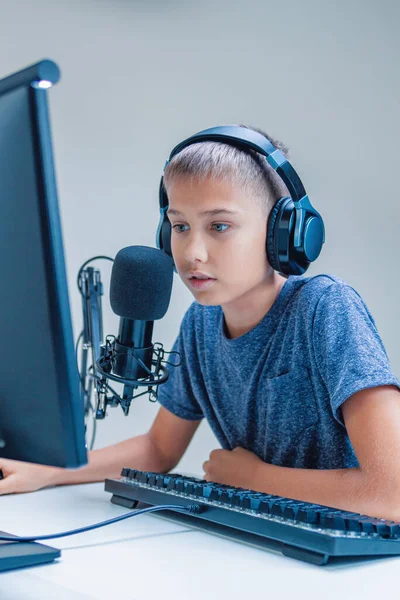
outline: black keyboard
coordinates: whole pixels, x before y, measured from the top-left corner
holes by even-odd
[[[113,494],[111,502],[130,508],[170,504],[185,506],[196,504],[201,506],[202,511],[194,515],[172,510],[161,511],[156,513],[181,523],[260,547],[278,550],[285,555],[319,565],[345,559],[400,554],[400,524],[395,522],[310,503],[211,482],[174,473],[163,474],[124,468],[120,480],[106,479],[105,490]]]

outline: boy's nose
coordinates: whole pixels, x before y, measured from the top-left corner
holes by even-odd
[[[207,249],[203,239],[198,235],[193,235],[190,240],[188,240],[184,250],[184,257],[187,262],[194,265],[196,261],[206,262],[208,257]]]

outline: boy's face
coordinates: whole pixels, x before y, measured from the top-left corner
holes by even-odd
[[[171,184],[168,195],[169,201],[168,217],[172,228],[172,252],[177,270],[181,278],[199,303],[205,305],[224,305],[248,297],[250,301],[252,291],[266,280],[271,271],[266,255],[265,247],[267,221],[260,200],[253,197],[238,185],[221,180],[208,179],[204,181],[193,180],[186,177],[177,177]],[[190,279],[191,271],[202,273],[210,278],[206,280]]]

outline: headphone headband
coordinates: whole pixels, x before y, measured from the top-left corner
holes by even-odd
[[[304,187],[298,175],[295,170],[281,151],[274,146],[265,136],[258,132],[241,126],[221,126],[203,130],[184,140],[175,146],[171,152],[165,167],[173,157],[186,147],[195,143],[206,141],[214,141],[232,145],[239,148],[250,149],[257,152],[266,158],[270,166],[274,169],[284,182],[288,189],[294,203],[300,202],[306,195]]]

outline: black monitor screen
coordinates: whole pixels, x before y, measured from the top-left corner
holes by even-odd
[[[50,61],[44,61],[0,81],[0,286],[0,456],[15,459],[57,466],[76,467],[87,462],[86,454],[83,406],[80,398],[78,373],[76,364],[53,162],[46,88],[58,80],[58,67]]]

